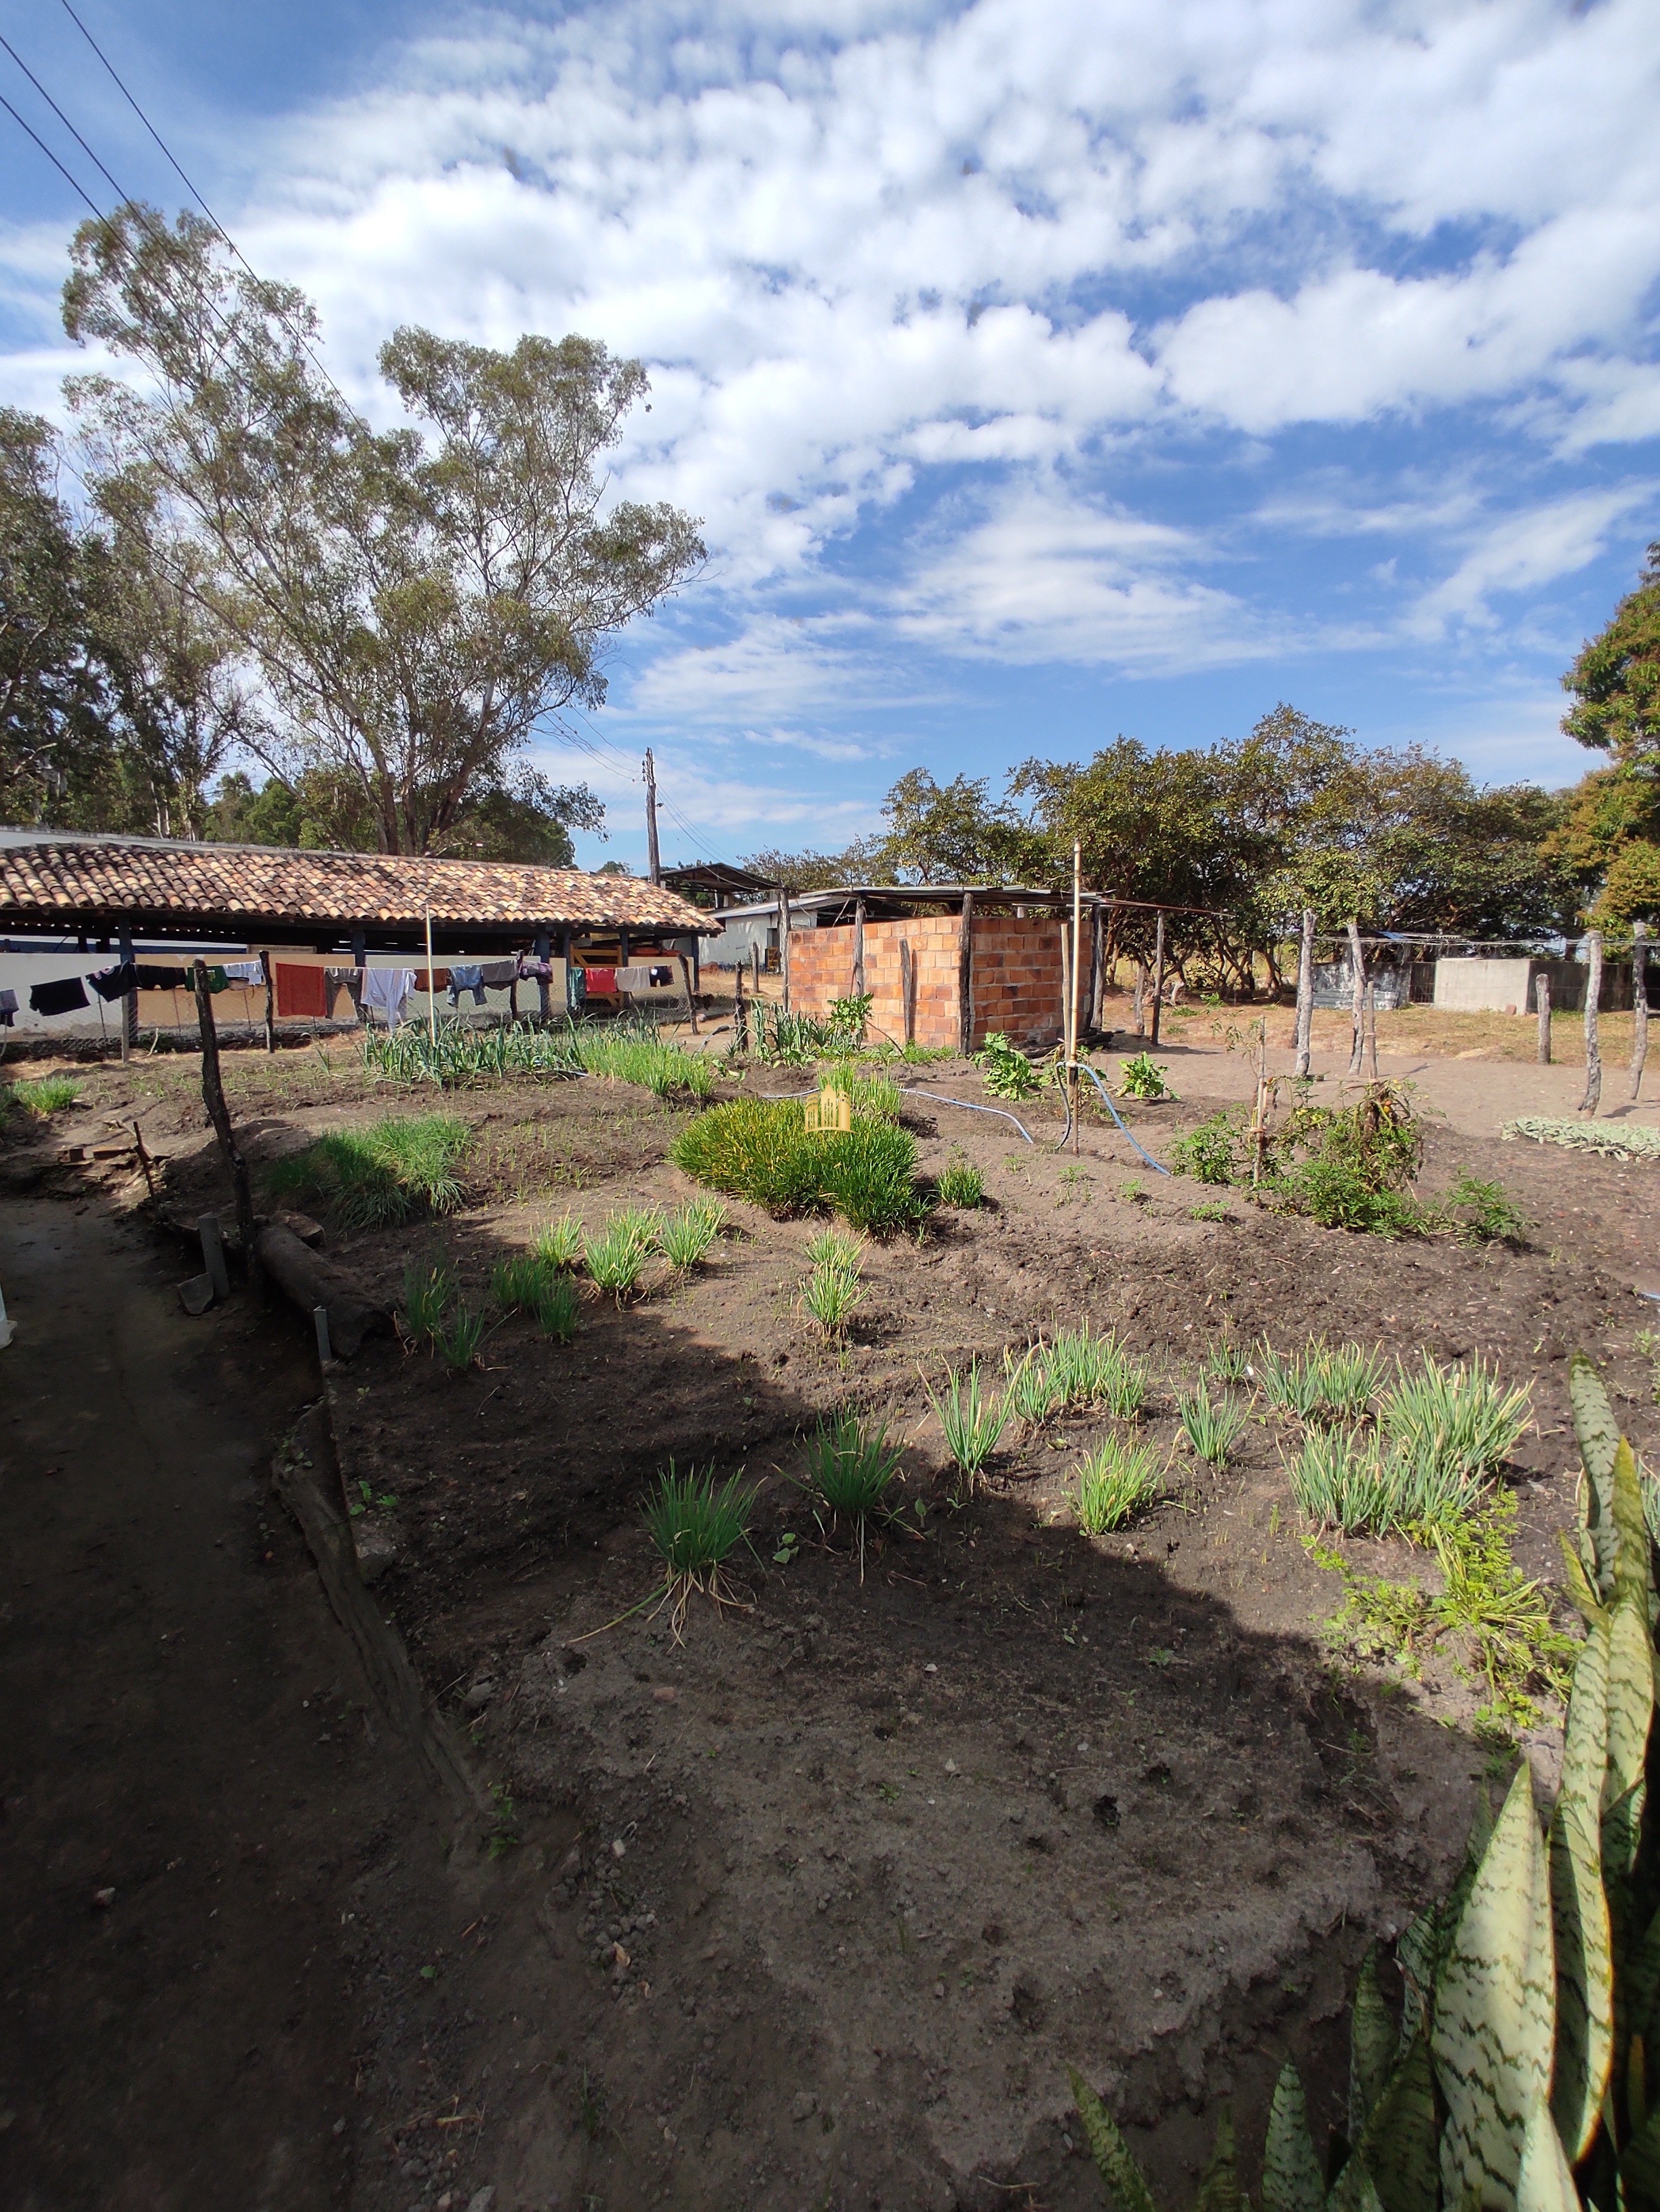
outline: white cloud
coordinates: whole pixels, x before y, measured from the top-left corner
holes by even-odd
[[[1419,636],[1437,637],[1456,622],[1491,628],[1497,623],[1490,603],[1496,595],[1535,592],[1587,566],[1606,550],[1614,526],[1633,514],[1654,506],[1657,486],[1645,481],[1556,500],[1509,514],[1483,529],[1453,573],[1418,600],[1408,619],[1408,628]]]

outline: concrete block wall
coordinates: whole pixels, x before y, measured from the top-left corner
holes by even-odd
[[[975,1047],[994,1029],[1018,1043],[1052,1044],[1060,1035],[1062,1012],[1060,926],[1054,919],[974,918],[971,1006]],[[960,915],[939,913],[907,920],[866,922],[865,932],[866,989],[873,994],[872,1028],[898,1041],[904,1037],[904,1013],[901,1000],[901,942],[909,943],[915,968],[915,1042],[954,1051],[958,1044]],[[849,995],[853,988],[854,927],[850,925],[790,933],[792,1004],[800,1012],[824,1016],[832,1000]]]

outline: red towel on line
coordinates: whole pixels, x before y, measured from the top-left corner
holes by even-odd
[[[323,967],[280,962],[274,964],[277,1009],[278,1018],[326,1018],[330,1012],[329,996]]]
[[[588,967],[585,970],[588,995],[617,995],[616,969]]]

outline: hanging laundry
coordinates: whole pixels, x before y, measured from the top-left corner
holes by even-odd
[[[106,1001],[112,1001],[132,994],[137,989],[137,968],[133,962],[126,961],[88,975],[86,980],[94,992]]]
[[[414,986],[415,974],[412,969],[369,968],[364,972],[363,1004],[365,1010],[374,1006],[380,1011],[389,1029],[395,1028],[402,1018],[404,1006]]]
[[[325,969],[318,966],[278,962],[274,968],[277,1018],[284,1019],[325,1019],[329,1016],[330,998]]]
[[[601,968],[590,966],[585,969],[587,995],[615,996],[617,989],[617,971],[614,968]]]
[[[10,1028],[15,1025],[15,1018],[18,1004],[15,992],[10,988],[0,989],[0,1027]]]
[[[324,971],[327,1004],[331,1017],[339,992],[344,988],[348,994],[355,1012],[361,1019],[362,1012],[362,978],[365,971],[354,966],[347,968],[325,968]]]
[[[522,956],[519,961],[517,970],[520,980],[546,983],[552,979],[552,963],[538,959],[531,956]]]
[[[654,980],[654,971],[648,965],[640,964],[619,968],[614,971],[617,989],[627,992],[642,992],[650,988]]]
[[[672,970],[669,966],[662,964],[653,964],[648,970],[650,984],[654,987],[668,986],[672,981]]]
[[[581,968],[573,964],[566,969],[567,1012],[573,1016],[581,1013],[585,1006],[587,997],[587,973]]]
[[[256,959],[226,963],[224,973],[232,981],[246,987],[263,984],[265,979],[262,962]]]
[[[451,1006],[458,1006],[460,993],[465,990],[471,993],[476,1005],[482,1006],[487,1002],[482,968],[477,963],[453,965],[449,969],[448,997]]]
[[[182,967],[167,967],[139,964],[135,967],[136,987],[140,990],[176,990],[189,988],[191,981],[189,973]]]
[[[82,978],[78,975],[35,985],[31,988],[29,1000],[31,1010],[42,1016],[52,1017],[85,1008],[88,1003]]]
[[[515,958],[483,963],[480,970],[481,980],[488,988],[506,988],[518,979],[518,963]]]

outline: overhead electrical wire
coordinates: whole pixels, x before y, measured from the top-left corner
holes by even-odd
[[[70,185],[76,194],[92,210],[94,216],[102,219],[102,213],[91,196],[52,150],[3,95],[0,94],[0,104]]]

